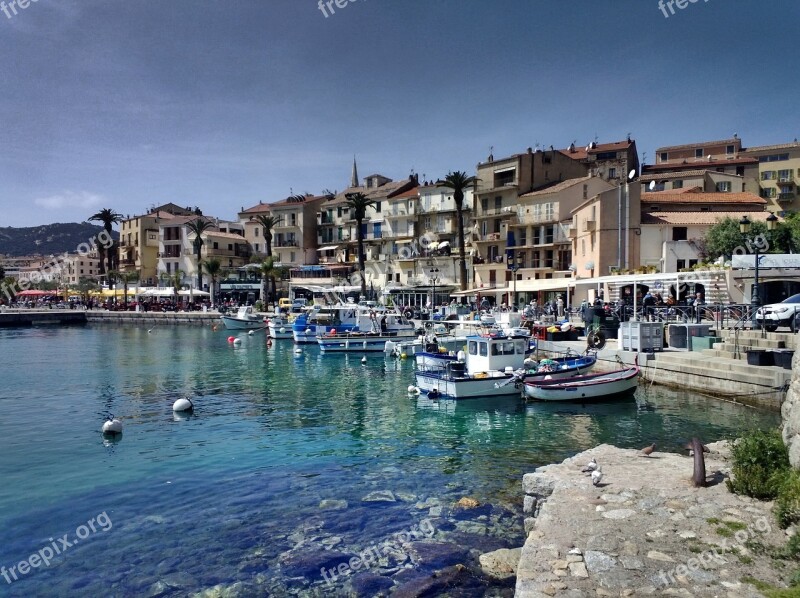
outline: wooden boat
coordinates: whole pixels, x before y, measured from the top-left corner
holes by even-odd
[[[285,314],[277,314],[266,321],[269,331],[270,338],[278,339],[293,339],[292,323]]]
[[[582,401],[601,400],[620,396],[634,392],[638,385],[639,366],[632,367],[616,371],[584,375],[565,379],[547,379],[532,381],[525,379],[524,386],[524,397],[544,401]]]

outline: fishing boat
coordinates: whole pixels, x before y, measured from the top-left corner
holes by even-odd
[[[341,352],[393,352],[396,343],[413,339],[416,333],[414,325],[404,319],[403,315],[377,307],[371,306],[365,309],[359,309],[356,318],[357,323],[355,328],[343,331],[337,330],[334,326],[326,333],[316,338],[322,353]]]
[[[544,401],[583,401],[600,400],[619,397],[634,392],[638,385],[639,366],[634,366],[616,371],[577,376],[565,379],[524,380],[524,397]]]
[[[287,315],[283,314],[276,314],[276,315],[267,319],[266,322],[269,332],[270,337],[274,339],[293,339],[292,323]]]
[[[292,325],[292,332],[295,343],[301,344],[308,343],[317,343],[318,337],[328,334],[332,331],[336,334],[349,332],[357,327],[359,306],[353,302],[348,302],[328,306],[316,305],[311,309],[297,316]]]
[[[458,358],[447,361],[443,367],[420,367],[419,358],[415,372],[416,386],[431,398],[442,397],[458,399],[520,394],[516,384],[516,375],[515,368],[522,368],[529,346],[529,338],[522,336],[509,336],[499,332],[475,336],[466,337],[467,350],[463,360]]]
[[[235,316],[222,315],[221,319],[226,329],[233,330],[252,330],[261,329],[266,326],[263,316],[257,314],[252,306],[244,306],[239,308]]]

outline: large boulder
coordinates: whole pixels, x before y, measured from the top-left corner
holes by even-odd
[[[487,575],[493,578],[503,580],[516,577],[516,570],[521,556],[522,548],[517,548],[513,549],[501,549],[480,555],[479,559],[483,572]]]
[[[791,465],[796,468],[800,468],[800,369],[794,367],[797,363],[793,362],[792,378],[786,398],[781,408],[783,424],[782,432],[784,441],[787,445],[789,449],[789,457]]]

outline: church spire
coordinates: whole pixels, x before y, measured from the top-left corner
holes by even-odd
[[[356,158],[354,154],[354,159],[353,163],[350,187],[354,188],[359,186],[358,175],[357,171]]]

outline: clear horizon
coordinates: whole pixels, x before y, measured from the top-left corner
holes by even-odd
[[[774,33],[775,18],[794,23],[800,16],[800,5],[766,1],[619,0],[612,9],[602,4],[510,1],[502,4],[410,1],[399,4],[370,0],[330,2],[321,9],[317,0],[241,0],[234,2],[83,0],[23,2],[10,9],[0,7],[0,66],[5,94],[4,158],[0,164],[0,227],[83,221],[102,207],[130,216],[167,202],[198,207],[206,214],[233,220],[241,207],[278,201],[292,194],[346,188],[355,154],[361,176],[377,172],[396,180],[415,172],[423,179],[436,179],[455,169],[472,173],[491,151],[499,158],[536,146],[560,148],[634,137],[643,162],[652,164],[656,147],[741,136],[744,146],[786,143],[800,136],[794,97],[798,85],[786,73],[800,56],[792,37]]]

